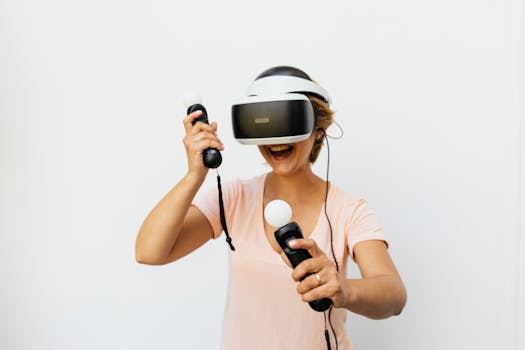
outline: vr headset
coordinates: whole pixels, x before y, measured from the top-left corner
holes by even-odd
[[[266,70],[258,76],[248,89],[246,97],[237,100],[232,106],[232,125],[235,139],[242,144],[253,145],[283,144],[298,142],[307,139],[312,132],[316,122],[316,109],[307,95],[315,96],[330,105],[330,99],[326,90],[316,83],[305,73],[297,68],[285,66],[280,66]]]

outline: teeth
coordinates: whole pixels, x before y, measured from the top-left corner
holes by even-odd
[[[291,148],[291,146],[285,145],[277,145],[275,146],[271,146],[269,147],[272,152],[276,152],[283,151],[287,150]]]

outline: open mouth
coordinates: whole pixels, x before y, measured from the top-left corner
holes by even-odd
[[[293,151],[294,147],[291,145],[269,145],[271,146],[267,146],[267,149],[269,153],[270,153],[272,157],[278,160],[283,159],[289,156]]]

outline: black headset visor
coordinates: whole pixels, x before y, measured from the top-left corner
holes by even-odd
[[[315,112],[311,102],[306,96],[299,94],[284,94],[280,96],[271,98],[252,97],[248,97],[232,105],[232,119],[233,133],[236,140],[243,144],[256,144],[260,145],[271,144],[281,144],[297,142],[305,140],[312,133],[315,123]]]

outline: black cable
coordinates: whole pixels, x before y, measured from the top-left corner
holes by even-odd
[[[330,155],[330,150],[329,146],[328,137],[325,137],[327,148],[327,161],[326,180],[325,203],[324,208],[325,216],[328,222],[330,231],[330,240],[331,250],[337,272],[339,272],[339,266],[335,254],[333,244],[333,231],[332,227],[327,211],[327,200],[329,188],[329,177]],[[328,319],[332,333],[333,333],[336,347],[336,350],[338,350],[338,343],[336,334],[332,324],[331,318],[331,314],[333,307],[330,307],[328,314]],[[331,350],[330,340],[329,339],[329,334],[326,325],[326,311],[325,314],[325,329],[324,334],[327,342],[327,346],[328,350]]]
[[[344,131],[339,123],[334,119],[333,121],[335,125],[336,124],[340,131],[340,135],[336,137],[326,134],[326,136],[331,138],[334,139],[341,139],[344,135]]]
[[[327,320],[326,311],[323,312],[324,318],[325,328],[324,333],[325,339],[327,343],[327,349],[330,350],[331,350],[331,347],[329,333],[327,329]]]
[[[331,223],[327,213],[327,200],[329,188],[329,177],[330,155],[330,151],[328,139],[326,136],[325,139],[327,147],[327,160],[326,181],[325,201],[324,212],[325,210],[325,215],[329,225],[330,233],[330,238],[331,250],[337,272],[339,272],[339,266],[336,258],[335,255],[333,244],[333,231]]]
[[[336,347],[336,350],[338,350],[338,343],[336,335],[334,328],[332,324],[331,318],[331,314],[333,307],[330,307],[329,312],[328,318],[331,330],[334,336],[335,343]],[[327,333],[326,329],[325,328],[325,333]]]

